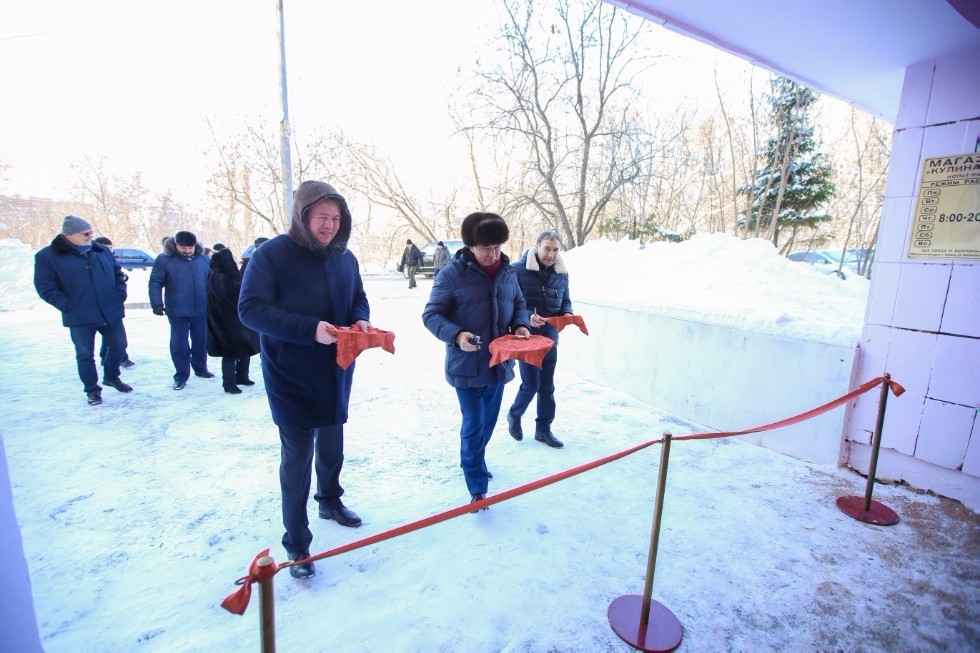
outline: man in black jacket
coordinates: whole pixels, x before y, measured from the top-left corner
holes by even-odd
[[[406,244],[401,261],[401,265],[405,267],[409,280],[409,284],[408,288],[411,289],[416,287],[415,275],[422,262],[424,256],[419,248],[409,239]]]
[[[69,328],[76,355],[77,369],[90,405],[102,404],[101,390],[94,358],[95,333],[100,333],[108,344],[104,364],[103,383],[122,392],[131,392],[133,388],[120,379],[120,364],[127,345],[123,323],[124,309],[123,305],[127,295],[125,276],[115,258],[108,249],[92,240],[94,234],[91,225],[80,217],[69,215],[64,218],[62,233],[36,254],[34,283],[39,296],[61,312],[64,326]]]

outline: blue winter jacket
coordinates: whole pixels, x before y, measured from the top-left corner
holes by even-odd
[[[63,235],[57,235],[49,246],[42,249],[36,254],[34,282],[36,290],[42,299],[62,312],[62,319],[64,327],[85,326],[96,326],[115,323],[124,317],[124,303],[127,296],[126,278],[113,254],[103,245],[93,242],[90,250],[82,255]]]
[[[370,321],[370,311],[356,257],[346,247],[351,228],[351,216],[343,199],[328,183],[307,181],[300,186],[295,196],[292,226],[289,235],[279,235],[255,250],[245,270],[239,303],[239,313],[242,324],[260,333],[263,376],[273,420],[279,426],[304,429],[344,424],[348,417],[348,405],[355,363],[345,370],[336,363],[336,346],[317,343],[314,336],[321,320],[339,327],[351,326],[358,320]],[[306,211],[321,199],[335,199],[341,206],[341,227],[327,249],[312,248],[306,241],[304,220]]]
[[[164,252],[156,258],[149,279],[149,296],[151,307],[164,306],[168,315],[183,317],[204,317],[207,313],[207,280],[211,272],[210,261],[203,253],[203,248],[200,244],[196,245],[194,255],[189,259],[179,254],[172,238],[164,243]]]
[[[512,265],[516,273],[529,313],[536,311],[539,316],[552,317],[573,313],[569,292],[568,274],[560,255],[553,266],[543,269],[536,255],[536,248],[531,248],[520,261]],[[546,324],[541,327],[531,329],[532,334],[543,335],[558,342],[558,332],[555,327]]]
[[[499,383],[508,383],[514,376],[512,359],[490,368],[489,343],[494,339],[512,332],[521,325],[529,328],[527,310],[516,276],[506,256],[502,255],[501,266],[492,280],[473,259],[467,247],[458,251],[454,259],[436,276],[428,302],[423,310],[422,319],[427,329],[446,344],[445,377],[450,385],[460,388],[476,388]],[[481,336],[481,348],[475,352],[465,352],[456,346],[456,338],[461,331],[467,331]]]

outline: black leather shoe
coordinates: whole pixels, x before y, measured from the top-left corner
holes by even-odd
[[[184,381],[178,381],[173,384],[172,389],[176,391],[178,391],[183,390],[186,386],[186,382]]]
[[[520,441],[524,438],[520,421],[520,417],[515,417],[508,411],[507,416],[508,429],[509,433],[515,440]]]
[[[477,494],[473,494],[470,502],[471,504],[486,498],[486,494],[479,493]],[[476,510],[471,511],[471,514],[475,514],[481,511],[485,511],[489,509],[488,507],[483,507]]]
[[[87,401],[89,405],[97,405],[102,404],[102,400],[101,393],[97,391],[87,392]]]
[[[362,524],[361,518],[355,513],[342,504],[337,507],[328,507],[321,505],[319,508],[319,517],[323,519],[332,520],[336,521],[341,526],[356,528]]]
[[[315,575],[315,565],[311,562],[306,563],[290,565],[289,569],[291,577],[298,579],[307,579]],[[299,552],[297,553],[289,553],[287,558],[291,561],[302,560],[309,557],[309,552]]]
[[[224,386],[224,392],[231,394],[241,394],[242,390],[236,385],[230,386]]]
[[[244,386],[251,386],[255,385],[255,382],[247,378],[243,380],[238,380],[236,381],[237,385]]]
[[[125,368],[131,368],[135,366],[135,363],[131,360],[127,358],[121,362],[121,366]]]
[[[540,431],[535,433],[535,440],[536,440],[554,448],[562,448],[563,444],[561,441],[554,437],[550,431],[546,431],[542,432]]]
[[[125,393],[132,392],[133,388],[127,384],[117,377],[116,379],[110,379],[112,380],[104,379],[103,384],[107,386],[112,387],[118,391]]]
[[[203,378],[213,378],[215,375],[211,372],[209,370],[205,369],[205,370],[199,372],[195,371],[195,376]]]

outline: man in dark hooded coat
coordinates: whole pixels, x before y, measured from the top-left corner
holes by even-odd
[[[311,463],[316,467],[318,516],[352,528],[361,525],[361,519],[340,501],[344,491],[339,481],[343,460],[343,426],[347,419],[354,364],[345,370],[336,363],[336,338],[327,331],[334,327],[370,328],[370,312],[356,257],[347,247],[353,220],[344,198],[328,183],[306,180],[295,193],[290,230],[257,247],[245,271],[238,310],[243,323],[260,334],[263,376],[273,420],[279,428],[281,444],[280,479],[285,533],[281,541],[291,561],[307,559],[312,538],[306,509],[311,483]],[[293,578],[308,578],[316,572],[312,563],[290,565]]]

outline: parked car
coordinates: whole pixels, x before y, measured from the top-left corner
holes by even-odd
[[[844,259],[843,265],[841,265],[841,252],[833,250],[811,250],[809,251],[795,252],[788,255],[788,259],[792,261],[808,263],[826,274],[832,274],[842,279],[846,279],[848,275],[857,272],[857,258],[849,252]]]
[[[114,248],[113,253],[122,268],[131,271],[135,269],[143,269],[152,268],[155,258],[141,249],[123,248]]]
[[[434,254],[437,248],[438,241],[431,242],[421,248],[423,255],[423,260],[416,273],[430,278],[434,277]],[[442,240],[443,244],[448,251],[451,259],[455,256],[456,252],[464,247],[463,241],[459,240]],[[403,271],[404,276],[408,276],[407,270]]]

